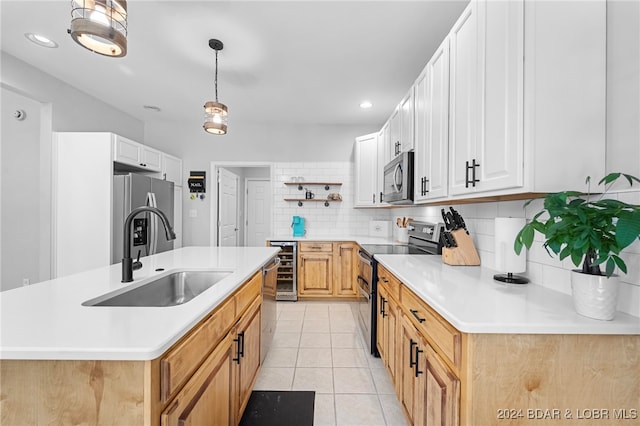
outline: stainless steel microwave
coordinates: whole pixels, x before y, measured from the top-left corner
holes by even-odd
[[[413,177],[414,153],[410,151],[401,153],[387,164],[384,168],[383,191],[384,197],[384,201],[391,204],[413,204],[414,193],[413,190]]]

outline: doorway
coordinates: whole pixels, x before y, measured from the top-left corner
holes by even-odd
[[[212,195],[210,239],[212,245],[265,246],[273,228],[272,197],[273,175],[271,163],[221,162],[211,162],[211,175],[216,177],[216,185],[211,185],[216,193]],[[235,199],[230,194],[233,184],[229,184],[230,174],[237,176],[237,185],[235,191]],[[235,205],[235,224],[232,228],[234,206]],[[234,239],[231,235],[231,231],[237,228]]]

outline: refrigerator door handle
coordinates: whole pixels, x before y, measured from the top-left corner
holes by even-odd
[[[151,250],[152,250],[150,254],[156,254],[158,245],[158,220],[159,220],[157,215],[152,215],[152,233],[153,231],[152,240],[152,245]],[[156,197],[154,192],[150,193],[152,202],[152,206],[156,208],[158,207]]]
[[[148,230],[147,251],[148,255],[155,254],[156,246],[156,227],[157,221],[156,215],[146,214],[148,222]],[[146,205],[150,207],[155,207],[155,203],[154,194],[148,191],[146,199]]]

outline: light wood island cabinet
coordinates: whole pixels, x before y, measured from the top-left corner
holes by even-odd
[[[72,424],[173,425],[237,425],[246,406],[260,366],[260,351],[262,271],[258,271],[160,357],[149,361],[51,360],[0,360],[1,385],[0,392],[0,423],[9,425]]]
[[[463,333],[454,327],[406,285],[402,283],[383,266],[379,264],[379,288],[385,312],[389,312],[390,301],[398,298],[395,338],[390,335],[391,316],[378,314],[378,345],[384,364],[389,372],[406,417],[412,425],[476,426],[481,425],[561,425],[574,424],[600,426],[637,424],[640,418],[640,340],[637,335],[541,334],[519,334]]]

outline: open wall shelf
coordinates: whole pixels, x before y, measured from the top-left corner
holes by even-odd
[[[308,182],[302,181],[304,182],[284,182],[285,185],[290,186],[297,186],[299,190],[303,190],[305,186],[324,186],[324,190],[329,190],[331,186],[340,186],[343,184],[340,182]]]

